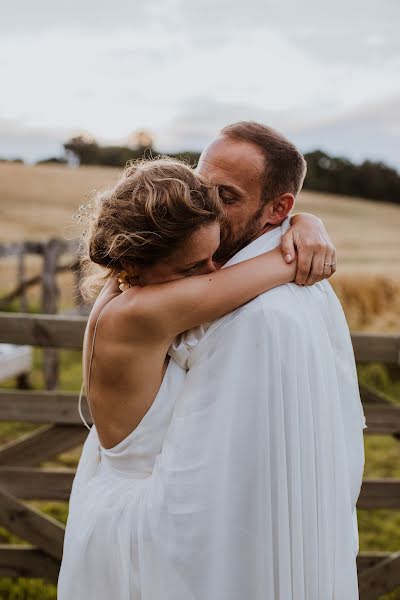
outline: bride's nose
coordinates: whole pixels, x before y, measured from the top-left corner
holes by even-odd
[[[207,264],[207,272],[214,272],[218,269],[217,268],[213,260],[211,259],[210,259]]]

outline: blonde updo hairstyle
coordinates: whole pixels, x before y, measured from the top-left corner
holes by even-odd
[[[167,258],[194,232],[201,227],[223,219],[223,212],[217,188],[207,183],[186,163],[166,157],[137,161],[128,164],[115,186],[96,195],[90,209],[86,208],[85,227],[82,237],[80,262],[83,275],[80,285],[80,292],[86,301],[92,300],[109,277],[118,270],[123,270],[122,262],[145,266],[154,265],[158,260]]]

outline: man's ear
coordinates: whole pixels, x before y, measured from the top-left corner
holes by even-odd
[[[295,199],[292,193],[285,193],[278,196],[267,204],[266,209],[266,213],[265,213],[267,222],[273,225],[277,225],[281,223],[288,215],[291,211],[294,205]]]

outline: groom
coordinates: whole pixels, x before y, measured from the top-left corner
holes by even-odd
[[[279,225],[292,208],[296,197],[302,186],[306,171],[306,162],[294,145],[277,132],[260,124],[244,122],[225,127],[220,134],[201,154],[197,172],[214,184],[218,185],[226,216],[226,225],[222,233],[221,245],[215,259],[223,265],[237,251],[249,244],[252,240]],[[296,283],[300,285],[311,285],[325,276],[329,277],[336,269],[336,252],[321,223],[318,231],[315,217],[303,215],[302,219],[310,218],[310,226],[303,238],[293,238],[291,232],[282,237],[283,254],[291,261],[295,255],[294,242],[299,255]],[[296,223],[297,217],[292,216],[292,223]],[[297,228],[293,235],[298,236]]]
[[[327,281],[310,286],[287,284],[262,295],[228,315],[183,334],[170,349],[170,355],[187,374],[172,392],[178,399],[161,454],[157,457],[150,490],[142,506],[138,540],[144,586],[141,600],[352,600],[358,599],[356,560],[358,549],[356,502],[360,491],[364,461],[363,444],[364,415],[360,401],[351,339],[341,306]],[[286,254],[295,256],[291,237],[285,236],[289,223],[288,216],[304,179],[305,161],[294,145],[273,129],[250,121],[226,126],[200,157],[198,172],[219,187],[228,219],[217,261],[227,267],[278,246],[283,238]],[[321,238],[322,253],[308,254],[304,239],[293,240],[303,257],[296,283],[309,284],[335,270],[335,250]]]

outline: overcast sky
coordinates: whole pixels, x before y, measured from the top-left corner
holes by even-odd
[[[121,142],[135,129],[146,128],[154,135],[156,148],[162,150],[201,149],[224,124],[243,119],[256,119],[280,129],[306,151],[317,147],[358,160],[368,158],[384,160],[400,169],[400,0],[390,0],[128,0],[2,0],[0,12],[0,156],[21,156],[29,160],[62,153],[62,142],[74,133],[87,131],[102,142]]]

